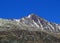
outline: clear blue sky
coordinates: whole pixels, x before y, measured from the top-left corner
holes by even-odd
[[[21,18],[28,15],[28,14],[33,13],[37,14],[37,15],[42,17],[48,20],[49,21],[53,22],[60,23],[60,0],[0,0],[0,18]]]

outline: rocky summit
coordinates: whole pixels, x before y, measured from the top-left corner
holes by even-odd
[[[56,24],[56,23],[49,22],[41,17],[38,16],[34,14],[31,14],[27,16],[20,19],[6,19],[0,18],[0,43],[60,43],[60,24]]]

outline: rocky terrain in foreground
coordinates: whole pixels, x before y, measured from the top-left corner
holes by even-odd
[[[0,43],[60,43],[60,25],[58,24],[49,22],[46,20],[33,14],[32,14],[28,16],[20,19],[4,19],[0,18]]]

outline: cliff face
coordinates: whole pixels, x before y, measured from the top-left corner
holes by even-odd
[[[60,25],[58,24],[49,22],[44,19],[42,19],[42,18],[37,16],[33,14],[31,15],[30,15],[27,17],[20,19],[16,20],[18,19],[12,19],[14,20],[10,19],[0,19],[0,43],[60,43]]]

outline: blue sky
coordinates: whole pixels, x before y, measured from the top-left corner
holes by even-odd
[[[53,22],[60,23],[60,0],[0,0],[0,18],[21,18],[26,16],[31,13],[33,13],[37,14],[37,15],[42,17],[46,19],[51,22]]]

